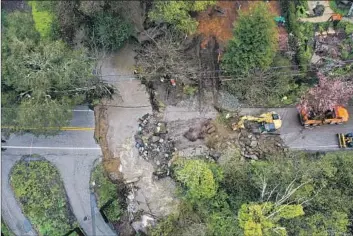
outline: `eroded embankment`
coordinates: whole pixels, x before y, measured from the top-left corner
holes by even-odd
[[[98,142],[101,148],[103,155],[103,159],[102,163],[105,170],[108,173],[111,180],[118,180],[118,179],[122,180],[123,176],[119,170],[120,162],[119,158],[114,156],[113,152],[109,149],[107,136],[108,132],[108,118],[107,107],[103,105],[99,105],[94,108],[95,122],[95,131],[94,135],[96,142]]]

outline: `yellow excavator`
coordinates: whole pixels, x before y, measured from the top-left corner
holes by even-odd
[[[353,132],[351,133],[346,134],[340,133],[338,134],[339,146],[341,148],[353,148]]]
[[[232,124],[232,129],[235,130],[241,129],[245,129],[247,121],[254,121],[257,125],[256,129],[257,128],[260,133],[272,133],[276,131],[281,128],[282,124],[282,122],[281,118],[278,113],[274,112],[267,112],[269,113],[265,113],[258,116],[242,116],[239,121],[240,122]]]

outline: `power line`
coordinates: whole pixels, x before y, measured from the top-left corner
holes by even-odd
[[[294,68],[303,68],[307,66],[311,68],[312,69],[317,69],[321,68],[317,65],[313,65],[309,63],[307,64],[298,65],[282,66],[273,66],[268,68],[267,71],[271,70],[272,69]],[[101,78],[108,77],[127,77],[123,79],[132,80],[134,79],[131,74],[111,74],[107,75],[97,75]],[[334,67],[335,63],[338,67],[342,67],[346,65],[346,64],[353,63],[353,60],[346,60],[344,61],[336,62],[332,63],[328,62],[325,64],[329,65],[333,65]],[[204,70],[199,72],[193,73],[189,73],[194,75],[201,74],[207,72],[213,73],[222,72],[228,72],[225,70],[220,69],[218,70]],[[160,76],[163,74],[159,73],[137,73],[138,76]],[[263,70],[260,68],[254,68],[250,71]],[[112,81],[102,79],[104,80],[101,81],[107,82],[111,82]],[[284,73],[289,73],[287,72],[281,72]],[[196,77],[192,77],[190,78],[194,78]]]
[[[146,105],[132,106],[115,105],[111,104],[100,104],[96,106],[106,107],[110,107],[125,108],[129,109],[140,108],[146,108],[151,107],[150,105]],[[8,110],[33,110],[32,108],[28,107],[16,107],[18,108],[12,107],[1,107],[1,109]],[[87,112],[92,112],[92,110],[87,110]],[[74,113],[74,110],[66,110],[69,111],[73,111]]]
[[[234,77],[230,75],[221,75],[219,76],[204,76],[203,80],[204,79],[220,79],[220,81],[240,81],[249,78],[239,77]],[[284,74],[292,76],[304,75],[308,72],[313,72],[319,67],[311,64],[305,64],[311,67],[307,72],[290,71],[291,72],[279,71],[273,73],[280,74]],[[98,75],[98,77],[109,77],[107,76],[126,77],[113,82],[116,82],[131,80],[140,80],[131,76],[131,74],[111,74],[109,75]],[[83,88],[70,89],[68,90],[54,91],[55,93],[76,92],[82,92],[82,89],[86,89],[89,87],[81,87]],[[150,107],[148,106],[130,106],[110,105],[102,105],[108,107],[131,108],[137,108]],[[281,66],[271,67],[264,73],[268,73],[270,69],[291,68],[295,67],[297,68],[305,65],[296,66],[298,65],[291,65],[289,66]],[[206,70],[195,74],[199,74],[201,75],[205,73],[218,72],[225,72],[225,70]],[[348,60],[344,61],[339,62],[341,63],[336,63],[339,68],[343,67],[342,63],[349,63],[353,62],[353,60]],[[151,73],[147,74],[141,73],[140,76],[147,75],[149,76],[158,75],[160,76],[162,74]],[[14,109],[12,110],[21,109],[27,109],[25,108],[11,108],[3,107],[1,108],[7,110]],[[101,80],[102,82],[111,83],[112,81],[105,80]],[[188,77],[191,79],[196,79],[199,77]],[[88,89],[93,90],[93,86]],[[264,78],[269,75],[265,74]],[[300,73],[293,73],[298,72]],[[252,69],[255,70],[257,69]],[[50,92],[52,91],[47,91]],[[32,108],[27,108],[30,109]]]

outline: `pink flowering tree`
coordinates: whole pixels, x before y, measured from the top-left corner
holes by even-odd
[[[331,110],[337,105],[346,105],[353,96],[353,84],[352,80],[344,81],[336,79],[330,79],[326,78],[322,73],[318,73],[319,83],[313,87],[308,90],[306,94],[302,97],[300,103],[296,106],[300,110],[304,109],[307,113],[310,111],[314,113],[317,118],[324,117],[326,111]]]

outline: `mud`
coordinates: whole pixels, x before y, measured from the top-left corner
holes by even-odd
[[[119,170],[120,162],[120,161],[119,157],[115,157],[113,153],[109,148],[107,139],[108,129],[107,107],[101,106],[97,106],[94,108],[95,120],[95,132],[94,136],[96,141],[100,146],[104,157],[102,163],[105,170],[109,175],[109,178],[114,181],[116,181],[121,180],[123,176],[122,175]]]

